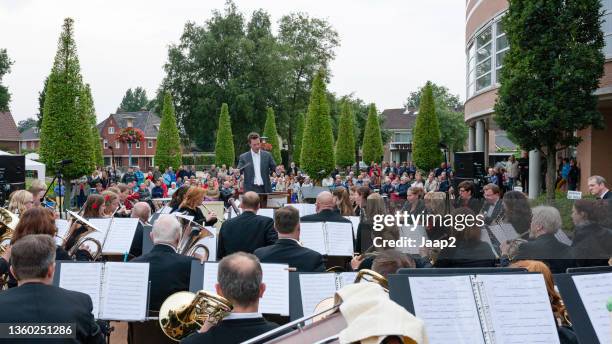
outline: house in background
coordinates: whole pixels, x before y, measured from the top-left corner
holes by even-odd
[[[20,140],[21,140],[20,144],[22,152],[28,150],[37,150],[40,146],[40,132],[39,127],[35,126],[23,131],[20,135]]]
[[[12,153],[21,154],[20,145],[20,134],[18,130],[13,117],[10,112],[0,112],[0,150],[6,151]]]
[[[416,122],[416,117],[418,114],[418,109],[412,108],[399,108],[395,109],[385,109],[380,116],[385,119],[382,125],[382,129],[390,132],[390,137],[388,141],[384,146],[384,151],[383,160],[391,162],[394,161],[398,163],[412,160],[412,130]]]
[[[104,166],[113,166],[113,158],[115,168],[128,167],[129,151],[127,146],[132,146],[132,166],[139,166],[141,170],[145,171],[154,166],[154,156],[156,151],[157,141],[157,136],[161,120],[159,116],[150,111],[140,111],[136,112],[123,112],[115,114],[110,114],[107,118],[97,125],[103,142],[103,148]],[[116,139],[117,135],[121,129],[132,127],[142,130],[145,138],[144,142],[132,144],[123,143]]]

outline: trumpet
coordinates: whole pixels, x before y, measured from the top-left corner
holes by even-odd
[[[175,341],[179,341],[197,330],[206,322],[216,324],[233,311],[233,306],[230,301],[220,296],[200,290],[196,294],[189,292],[183,291],[172,294],[161,304],[159,315],[159,323],[162,330],[169,338]]]
[[[87,236],[97,230],[89,223],[79,216],[72,212],[68,212],[69,216],[72,216],[71,222],[69,226],[70,229],[65,238],[60,238],[62,242],[62,246],[68,253],[71,257],[75,258],[77,250],[87,242],[92,242],[97,247],[97,251],[91,254],[93,262],[97,260],[102,256],[102,244],[96,239]],[[79,231],[79,225],[85,228],[85,231]],[[72,241],[72,245],[68,246]]]
[[[19,221],[19,219],[17,215],[4,208],[0,208],[0,254],[4,253],[7,248],[10,244],[12,237],[14,231]]]

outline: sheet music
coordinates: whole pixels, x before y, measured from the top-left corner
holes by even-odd
[[[106,238],[103,248],[103,253],[108,254],[112,253],[117,254],[123,254],[130,251],[130,249],[139,221],[137,218],[114,218],[111,229]]]
[[[218,263],[214,262],[206,262],[204,267],[203,284],[203,290],[209,292],[216,294],[215,284],[217,283],[217,279]]]
[[[500,243],[513,240],[520,236],[516,231],[513,226],[509,223],[495,223],[491,225],[490,224],[489,228],[493,234]]]
[[[257,215],[268,217],[272,219],[274,219],[274,209],[270,208],[260,208],[257,213]]]
[[[425,230],[423,226],[418,225],[412,230],[412,226],[404,226],[400,227],[400,238],[408,238],[413,239],[416,244],[415,245],[397,248],[401,252],[407,254],[414,254],[418,255],[420,247],[419,247],[423,237],[427,238]]]
[[[166,205],[165,205],[157,211],[157,213],[162,214],[170,214],[172,209],[172,208]]]
[[[323,255],[327,254],[325,242],[325,237],[323,229],[324,222],[304,222],[300,224],[300,240],[304,246],[318,252]]]
[[[548,343],[552,344],[559,343],[558,334],[543,276],[539,274],[518,274],[507,275],[502,274],[498,275],[478,275],[477,279],[483,283],[485,293],[483,302],[489,305],[488,311],[491,317],[496,344]]]
[[[340,288],[342,288],[348,285],[353,284],[357,275],[357,272],[344,272],[339,274],[339,278],[341,283]]]
[[[316,306],[323,300],[334,296],[336,289],[336,281],[334,273],[320,273],[316,274],[300,274],[299,277],[303,315],[304,316],[313,315]]]
[[[554,235],[557,240],[562,243],[566,245],[570,246],[572,245],[572,241],[564,231],[563,229],[559,229]]]
[[[102,282],[102,275],[103,263],[61,263],[59,287],[65,289],[84,293],[90,296],[93,306],[92,312],[95,318],[99,318],[100,290]]]
[[[195,217],[193,216],[183,214],[178,212],[175,212],[171,214],[173,214],[177,217],[185,219],[191,222],[193,221]]]
[[[101,311],[100,318],[111,320],[144,320],[147,312],[149,269],[149,263],[131,263],[107,262],[105,266],[105,278],[102,298],[101,301]]]
[[[354,245],[352,228],[350,223],[332,222],[325,222],[326,229],[325,233],[328,251],[328,255],[333,256],[347,256],[352,257]]]
[[[430,344],[485,344],[470,278],[469,276],[428,276],[426,277],[408,277],[416,316],[423,320],[425,324]]]
[[[68,220],[60,219],[55,219],[55,224],[57,228],[57,234],[55,238],[56,244],[58,245],[62,245],[63,243],[63,238],[65,238],[70,228]]]
[[[353,233],[354,233],[354,237],[357,237],[357,233],[360,222],[360,217],[358,216],[345,216],[343,217],[351,221],[352,225]]]
[[[612,294],[612,273],[602,273],[598,274],[576,275],[572,276],[574,283],[587,312],[590,321],[596,333],[598,339],[600,343],[612,343],[612,336],[610,328],[611,317],[606,308],[607,300]]]
[[[259,311],[262,313],[277,314],[288,316],[289,314],[289,273],[287,264],[277,264],[265,263],[262,264],[263,282],[266,285],[266,289],[260,303]]]
[[[300,217],[302,217],[308,215],[316,214],[316,208],[315,204],[301,203],[293,203],[291,204],[287,204],[284,206],[291,206],[297,209],[299,212]]]
[[[113,218],[92,218],[88,220],[98,231],[90,233],[86,237],[94,238],[99,241],[102,246],[108,231],[110,225]]]

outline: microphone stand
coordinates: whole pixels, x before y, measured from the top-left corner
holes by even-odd
[[[41,203],[45,198],[46,196],[57,179],[58,181],[59,203],[58,203],[60,215],[60,219],[63,219],[62,215],[63,211],[63,201],[62,199],[65,193],[65,188],[63,191],[62,188],[62,171],[63,164],[59,164],[59,165],[56,170],[56,173],[52,181],[47,188],[46,192],[45,193],[41,199]]]

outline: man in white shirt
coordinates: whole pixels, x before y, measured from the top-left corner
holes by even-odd
[[[275,170],[276,166],[275,162],[272,156],[269,152],[260,149],[261,142],[259,134],[253,132],[248,135],[248,142],[251,149],[247,152],[240,155],[238,167],[244,175],[244,192],[253,191],[257,193],[271,193],[272,189],[270,179],[270,173]]]

